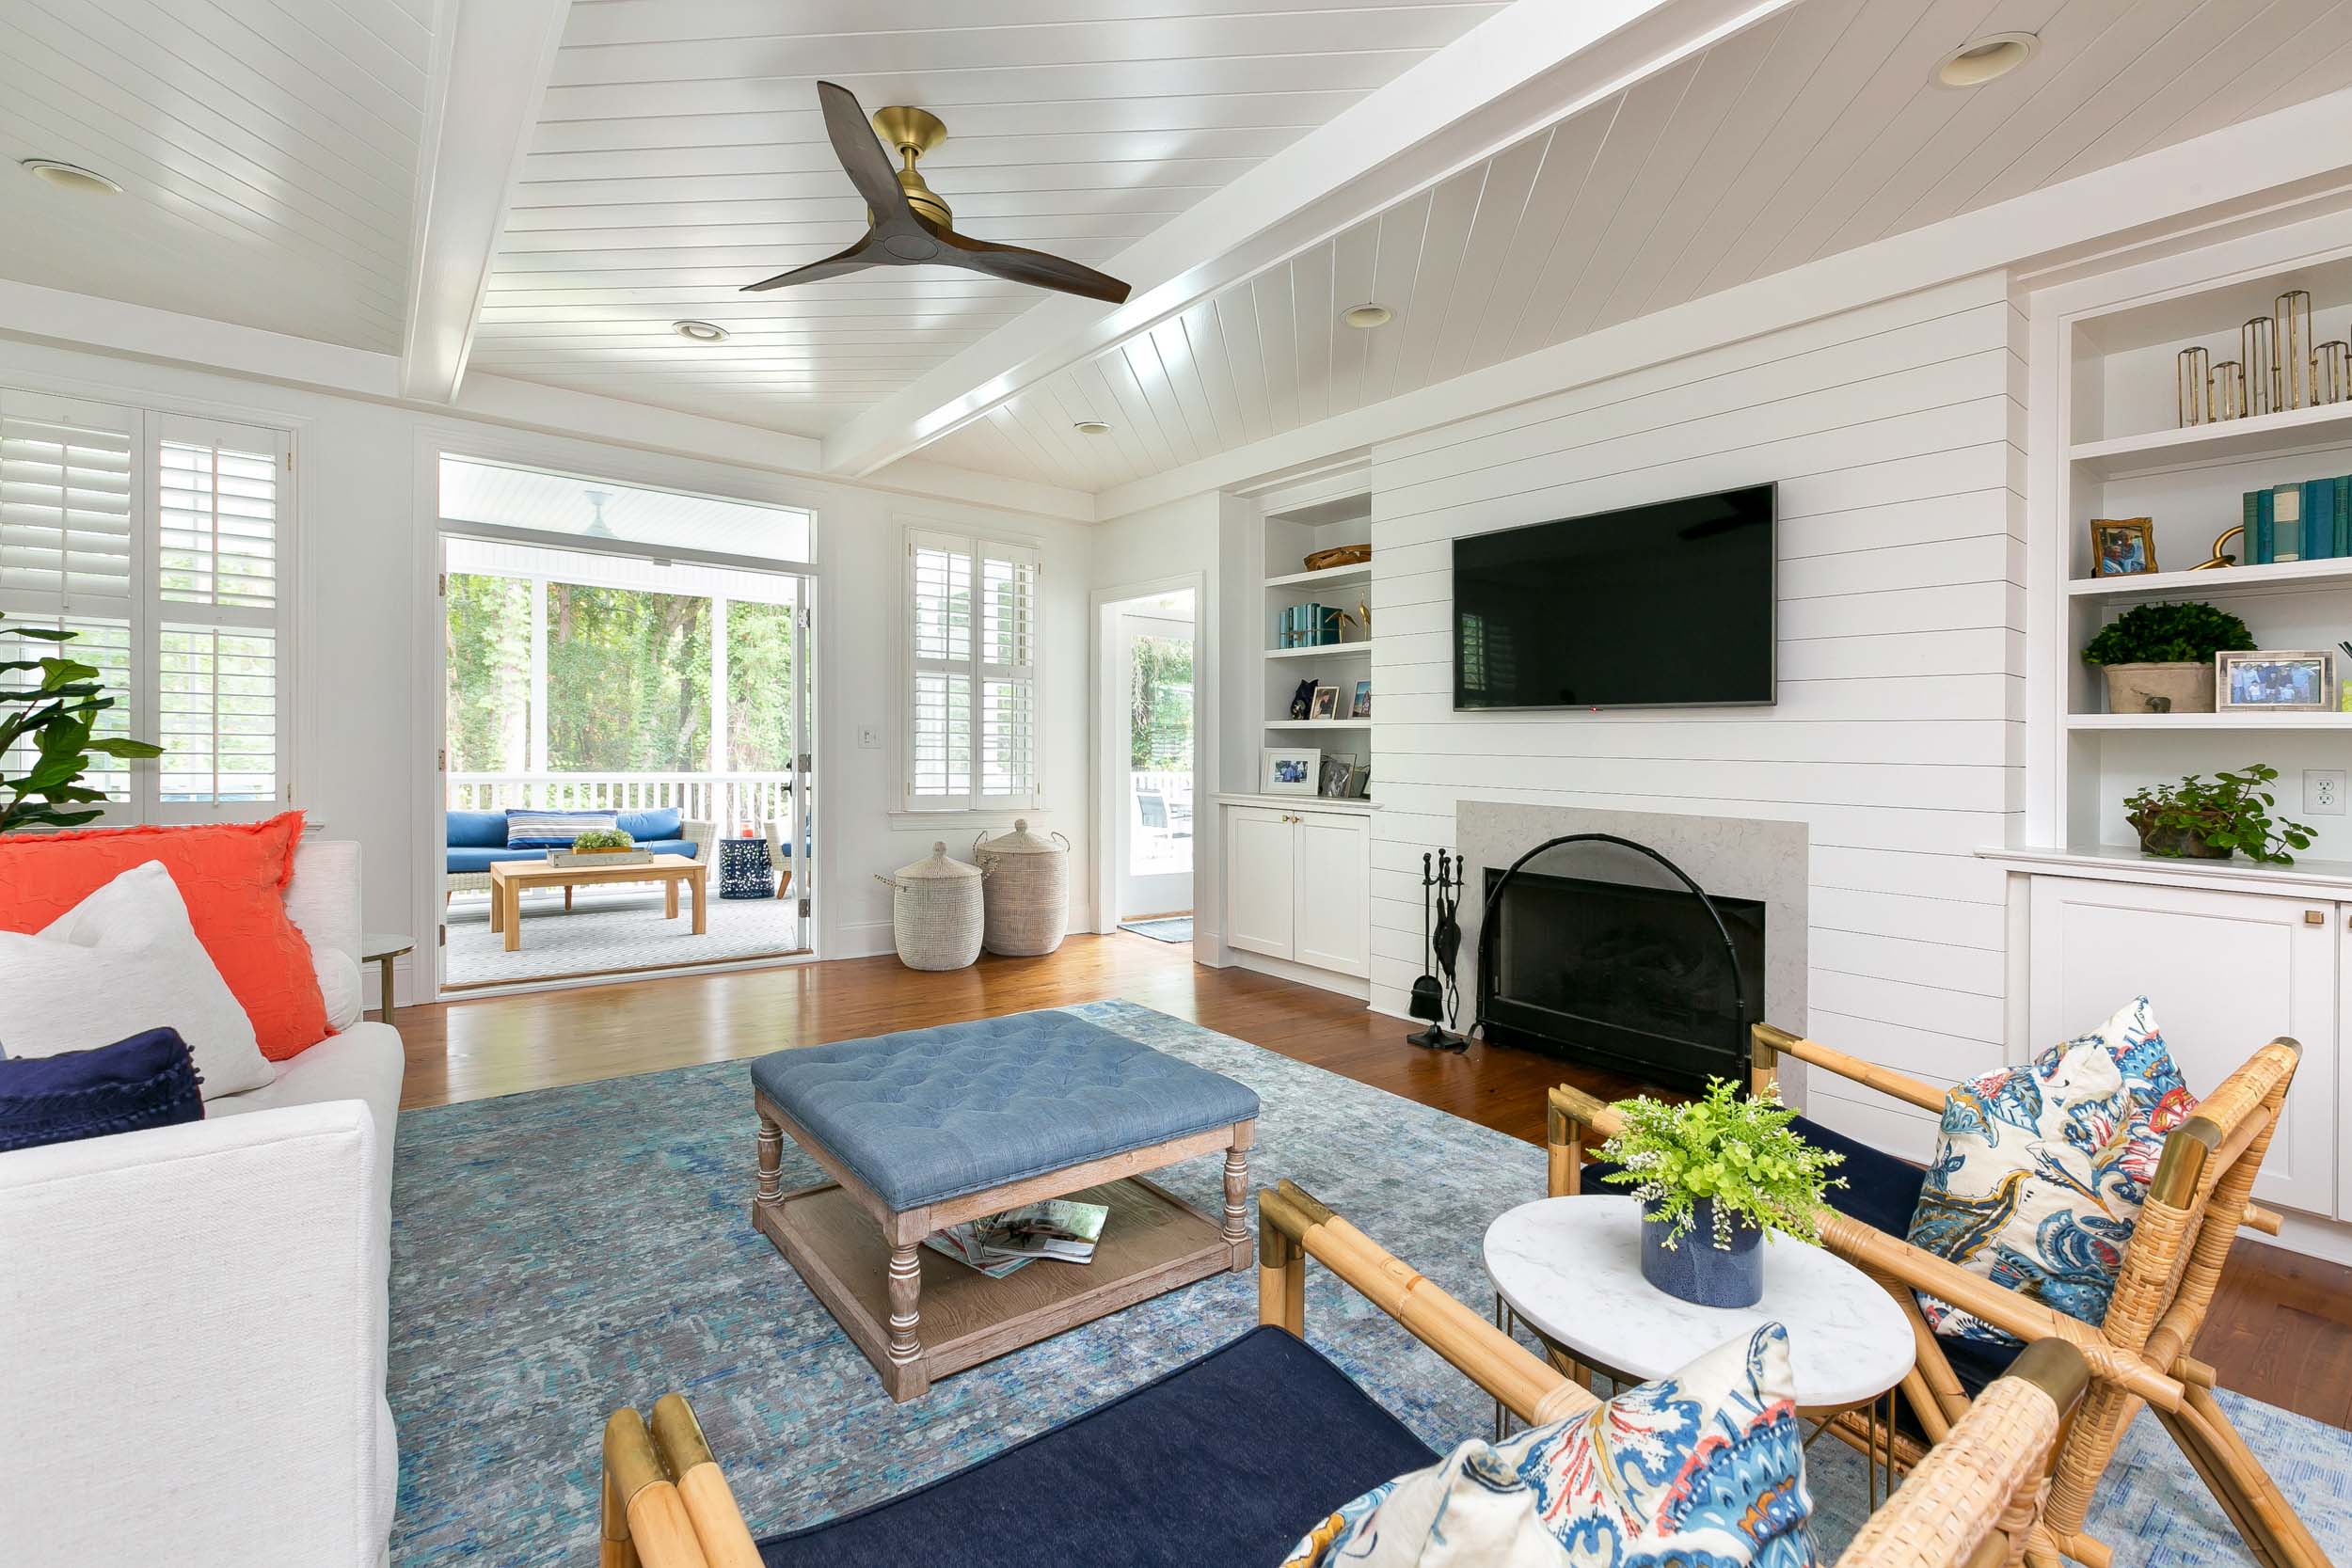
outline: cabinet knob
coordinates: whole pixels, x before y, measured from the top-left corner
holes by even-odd
[[[2313,926],[2324,926],[2327,918],[2322,911],[2311,910],[2306,911],[2304,919],[2307,925]]]

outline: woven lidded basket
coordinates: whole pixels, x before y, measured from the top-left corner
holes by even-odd
[[[975,963],[981,950],[984,916],[982,883],[986,874],[979,868],[950,860],[944,841],[937,841],[930,857],[902,867],[892,876],[877,875],[877,879],[893,889],[893,927],[898,954],[904,964],[918,971],[958,970]]]
[[[1066,935],[1069,895],[1068,841],[1057,832],[1046,838],[1031,832],[1025,818],[1020,818],[1011,832],[989,840],[984,833],[975,843],[975,859],[986,873],[984,945],[988,951],[1002,956],[1039,956],[1055,952]]]

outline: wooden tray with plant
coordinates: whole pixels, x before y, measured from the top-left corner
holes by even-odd
[[[626,830],[614,829],[591,829],[576,836],[569,850],[551,850],[548,857],[551,863],[562,866],[602,867],[650,863],[653,857],[650,851],[636,847],[633,837]]]

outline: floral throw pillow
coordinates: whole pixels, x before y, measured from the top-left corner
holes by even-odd
[[[2148,999],[2141,996],[2099,1027],[2028,1062],[1955,1087],[1947,1096],[1935,1151],[1909,1231],[1909,1240],[1994,1281],[2088,1323],[2101,1323],[2167,1133],[2188,1118],[2197,1104],[2169,1055]],[[1958,1307],[1923,1294],[1920,1307],[1938,1334],[2010,1344],[2014,1338]]]
[[[1813,1568],[1816,1560],[1786,1331],[1776,1323],[1702,1355],[1676,1375],[1629,1389],[1589,1413],[1525,1432],[1501,1444],[1467,1440],[1437,1465],[1385,1483],[1342,1508],[1294,1547],[1282,1568],[1456,1568],[1506,1563],[1516,1568],[1666,1568],[1670,1564],[1706,1564],[1709,1568]]]

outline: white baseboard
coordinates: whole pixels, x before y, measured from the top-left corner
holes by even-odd
[[[2241,1228],[2238,1236],[2247,1241],[2324,1259],[2340,1265],[2352,1266],[2352,1224],[2285,1212],[2280,1234],[2275,1238]]]
[[[1235,965],[1256,972],[1336,992],[1360,1001],[1368,999],[1370,988],[1368,980],[1267,956],[1235,949],[1230,952]]]
[[[850,923],[836,927],[823,957],[829,959],[895,955],[897,950],[894,923],[889,920]]]

